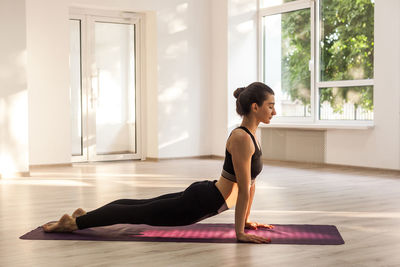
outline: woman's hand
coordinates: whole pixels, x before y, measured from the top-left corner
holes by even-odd
[[[245,225],[245,229],[257,230],[260,229],[264,228],[265,229],[273,229],[274,227],[273,225],[263,224],[262,224],[255,222],[246,222]]]
[[[257,244],[266,243],[271,243],[271,239],[269,238],[262,237],[260,236],[243,233],[238,233],[240,234],[236,234],[237,239],[239,242],[254,243],[259,243]]]

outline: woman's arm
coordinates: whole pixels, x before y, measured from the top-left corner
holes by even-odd
[[[251,157],[255,149],[251,139],[247,133],[239,131],[237,131],[232,134],[229,147],[235,172],[238,188],[238,195],[235,210],[235,227],[236,235],[238,240],[244,242],[269,243],[269,239],[254,235],[246,234],[244,231],[250,197],[251,177]]]
[[[247,209],[246,218],[245,223],[246,221],[246,227],[248,222],[249,224],[249,217],[251,209],[252,203],[254,198],[255,190],[255,183],[253,183],[250,188],[250,196]]]
[[[272,229],[274,228],[273,225],[257,223],[258,222],[251,222],[249,219],[251,208],[255,193],[255,184],[254,182],[251,186],[250,191],[250,196],[246,215],[245,226],[246,229],[251,229],[256,230],[260,228]]]

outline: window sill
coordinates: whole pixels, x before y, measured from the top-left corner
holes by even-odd
[[[368,122],[366,123],[359,124],[337,123],[320,123],[316,124],[306,123],[280,123],[264,124],[260,124],[260,128],[270,128],[293,129],[297,129],[320,130],[366,130],[373,129],[374,127],[374,123],[372,122]]]

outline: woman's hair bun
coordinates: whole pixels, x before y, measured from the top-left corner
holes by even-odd
[[[239,87],[241,88],[237,88],[234,92],[233,94],[235,98],[238,98],[241,93],[247,88],[245,87]]]

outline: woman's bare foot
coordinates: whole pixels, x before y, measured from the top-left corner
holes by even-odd
[[[72,217],[72,218],[76,219],[76,218],[86,214],[86,210],[85,212],[82,208],[79,208],[73,212]]]
[[[75,221],[75,218],[73,218],[67,214],[66,214],[62,216],[58,222],[53,223],[49,223],[42,226],[44,231],[47,232],[71,232],[77,230],[78,228]]]

